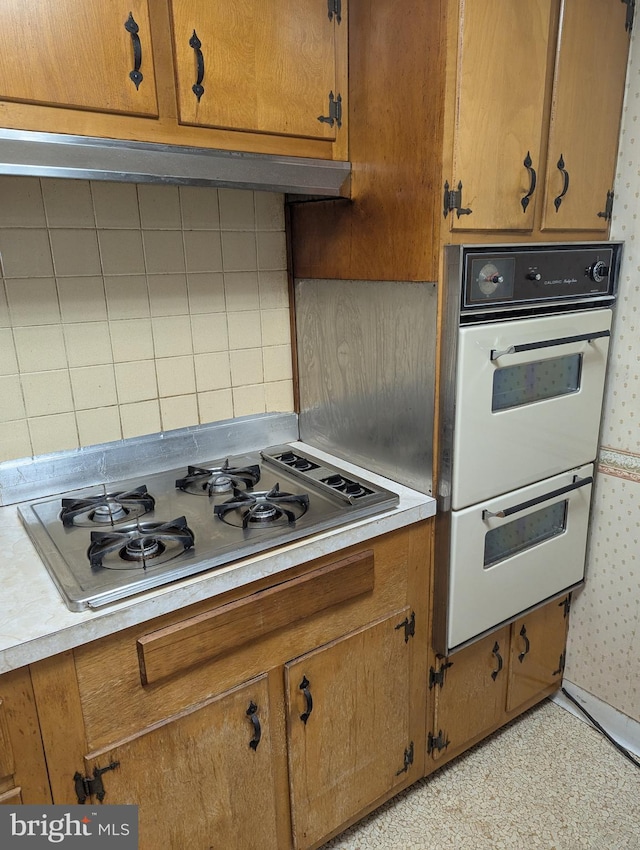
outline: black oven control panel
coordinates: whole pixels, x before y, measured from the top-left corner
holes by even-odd
[[[615,298],[622,243],[591,243],[542,245],[538,244],[506,246],[456,246],[461,252],[461,314],[469,314],[550,305],[611,302]]]

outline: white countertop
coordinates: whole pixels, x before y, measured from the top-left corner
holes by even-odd
[[[352,523],[346,527],[330,530],[246,559],[156,589],[98,610],[71,612],[63,602],[44,565],[24,530],[15,505],[0,508],[0,550],[3,554],[0,564],[0,673],[14,669],[239,587],[341,549],[433,516],[436,510],[435,499],[341,460],[338,464],[347,471],[360,475],[398,494],[400,498],[399,505],[390,511]],[[331,463],[337,459],[314,448],[312,453]],[[307,448],[303,443],[296,443],[300,449]]]

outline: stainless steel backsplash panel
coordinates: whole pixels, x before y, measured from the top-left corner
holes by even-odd
[[[423,492],[432,493],[432,451],[434,404],[437,294],[435,282],[356,281],[299,279],[295,283],[295,299],[300,397],[300,438],[305,442]]]

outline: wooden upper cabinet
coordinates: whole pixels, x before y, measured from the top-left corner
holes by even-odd
[[[534,211],[538,193],[533,188],[534,174],[539,168],[553,0],[502,0],[498,7],[489,0],[464,0],[461,4],[458,31],[452,182],[449,189],[455,191],[462,184],[458,211],[449,212],[448,217],[452,230],[531,230],[534,225]]]
[[[563,0],[554,83],[542,230],[608,230],[608,218],[600,214],[606,211],[607,193],[613,190],[620,123],[629,46],[629,34],[626,30],[627,5],[619,0]]]
[[[171,0],[172,32],[178,91],[179,120],[185,124],[276,134],[332,141],[339,131],[339,116],[330,113],[330,96],[337,109],[346,93],[337,89],[337,51],[346,30],[346,22],[338,12],[329,12],[326,0],[241,0],[233,3],[213,3],[206,0]]]
[[[37,2],[6,0],[0,4],[0,99],[105,112],[154,117],[158,114],[148,6],[146,0],[41,0]]]

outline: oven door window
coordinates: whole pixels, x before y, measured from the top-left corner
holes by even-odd
[[[491,530],[485,535],[484,558],[484,569],[488,568],[520,552],[527,550],[544,541],[562,534],[566,529],[567,507],[567,501],[563,500],[501,525]]]
[[[492,412],[510,409],[546,399],[557,397],[577,392],[580,387],[580,379],[582,367],[582,354],[573,354],[565,356],[514,365],[496,369],[493,379]]]

